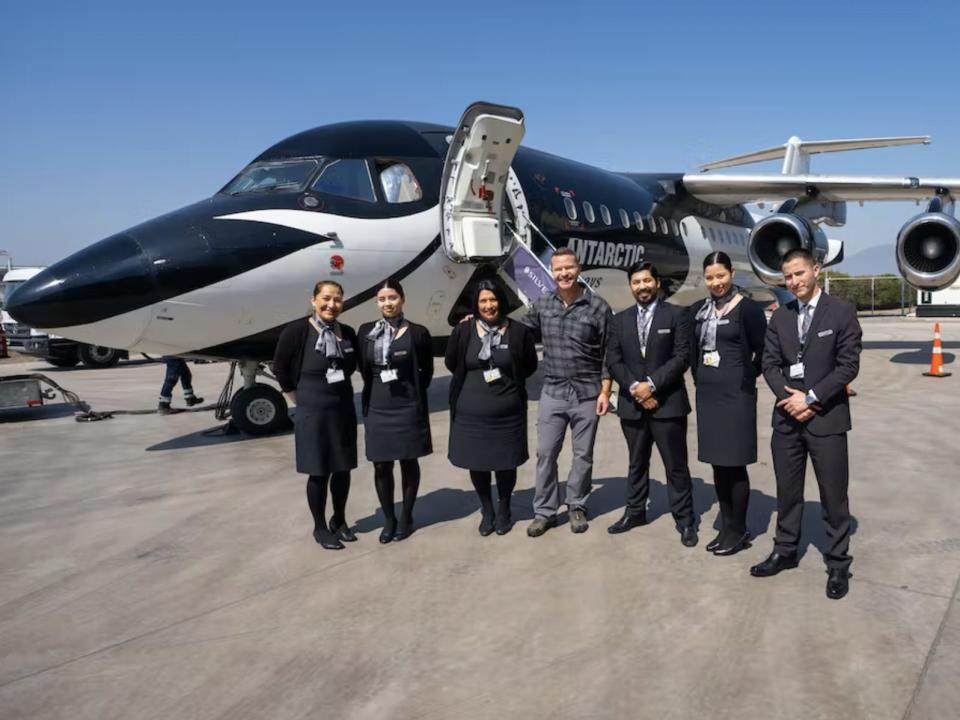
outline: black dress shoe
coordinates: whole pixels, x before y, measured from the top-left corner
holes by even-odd
[[[392,539],[397,542],[407,539],[412,535],[415,529],[415,525],[412,519],[407,519],[401,518],[396,531]]]
[[[335,535],[329,531],[324,529],[317,529],[313,532],[314,540],[325,549],[332,550],[341,550],[345,547]]]
[[[337,526],[331,518],[330,527],[330,532],[332,533],[341,540],[345,542],[353,542],[357,541],[357,537],[345,522]]]
[[[712,552],[717,549],[720,545],[723,535],[722,530],[718,535],[705,546],[705,551]]]
[[[747,531],[741,536],[720,542],[714,551],[715,556],[726,556],[733,555],[742,550],[749,544],[750,536]]]
[[[762,562],[750,568],[750,574],[755,577],[767,577],[775,575],[784,570],[794,568],[798,566],[798,557],[794,554],[781,554],[776,551],[774,551]]]
[[[613,534],[618,534],[626,532],[636,527],[642,526],[647,523],[645,510],[634,514],[627,512],[617,521],[607,528],[608,533]]]
[[[382,544],[389,544],[394,538],[397,524],[395,519],[387,519],[379,536],[379,542]]]
[[[843,568],[831,568],[826,586],[826,596],[831,599],[841,599],[848,593],[849,587],[849,573],[847,569]]]
[[[698,541],[698,536],[695,525],[692,524],[681,529],[681,541],[684,546],[689,547],[693,547],[697,545]]]
[[[480,535],[484,537],[488,536],[494,532],[495,528],[495,517],[493,513],[482,515],[478,530]]]

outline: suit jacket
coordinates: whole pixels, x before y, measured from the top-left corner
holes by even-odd
[[[431,336],[426,327],[408,321],[406,332],[410,334],[413,351],[414,381],[417,393],[419,410],[423,417],[428,417],[427,390],[432,380],[434,367]],[[374,367],[374,341],[368,337],[374,326],[374,322],[361,324],[357,331],[359,347],[358,362],[364,384],[361,397],[362,416],[367,417],[372,388]]]
[[[525,382],[536,370],[538,365],[534,331],[521,322],[510,320],[505,336],[511,358],[513,378],[519,387],[524,406],[526,408],[527,396]],[[475,332],[476,323],[472,320],[458,324],[452,331],[445,352],[445,365],[452,374],[449,395],[449,404],[451,419],[455,417],[457,401],[466,377],[466,355],[471,337],[470,333]]]
[[[667,303],[661,297],[651,320],[645,358],[642,354],[637,328],[637,308],[636,304],[617,314],[612,321],[607,348],[607,362],[611,375],[619,384],[618,414],[622,419],[635,420],[649,415],[658,420],[686,416],[691,410],[683,376],[689,364],[690,323],[687,310]],[[645,382],[649,375],[655,386],[654,396],[660,404],[655,411],[644,410],[628,392],[633,382]]]
[[[283,392],[294,391],[299,382],[304,353],[309,339],[316,341],[316,332],[311,326],[308,318],[302,318],[288,324],[282,331],[277,344],[272,364],[272,370]],[[342,347],[345,355],[339,363],[348,379],[357,367],[357,337],[355,332],[350,326],[337,322],[343,342]]]
[[[821,292],[803,351],[804,379],[789,379],[789,367],[796,363],[800,348],[798,326],[799,303],[795,300],[777,309],[768,324],[762,361],[764,378],[778,401],[790,396],[783,386],[814,392],[819,402],[817,414],[805,424],[810,433],[819,436],[838,434],[851,430],[851,421],[846,386],[856,378],[859,370],[859,358],[862,347],[862,331],[853,306]],[[781,408],[774,406],[772,424],[774,430],[785,433],[798,431],[802,425]]]

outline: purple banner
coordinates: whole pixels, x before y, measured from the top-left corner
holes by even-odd
[[[548,272],[529,248],[520,244],[503,265],[503,270],[510,275],[519,289],[531,302],[555,290],[557,286]]]

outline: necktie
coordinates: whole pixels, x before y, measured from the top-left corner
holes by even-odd
[[[812,320],[812,310],[811,305],[807,304],[802,307],[801,312],[800,342],[801,346],[805,345],[806,338],[810,328]]]
[[[641,348],[644,353],[646,348],[650,320],[649,313],[649,308],[645,307],[640,307],[638,315],[638,332]]]

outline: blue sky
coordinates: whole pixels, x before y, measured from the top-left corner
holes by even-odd
[[[814,158],[816,172],[960,176],[960,118],[952,74],[956,24],[948,14],[929,13],[916,4],[875,1],[790,4],[745,2],[445,3],[208,2],[32,3],[11,0],[0,5],[0,129],[4,162],[0,180],[0,245],[18,264],[49,263],[98,239],[211,194],[260,151],[281,138],[310,127],[351,119],[399,118],[454,124],[465,106],[478,98],[518,106],[526,112],[528,145],[614,170],[687,171],[701,162],[781,143],[794,133],[808,139],[931,133],[935,144]],[[850,207],[848,227],[829,233],[847,241],[847,254],[893,240],[900,225],[918,210],[910,203]],[[771,163],[756,170],[779,170]]]

